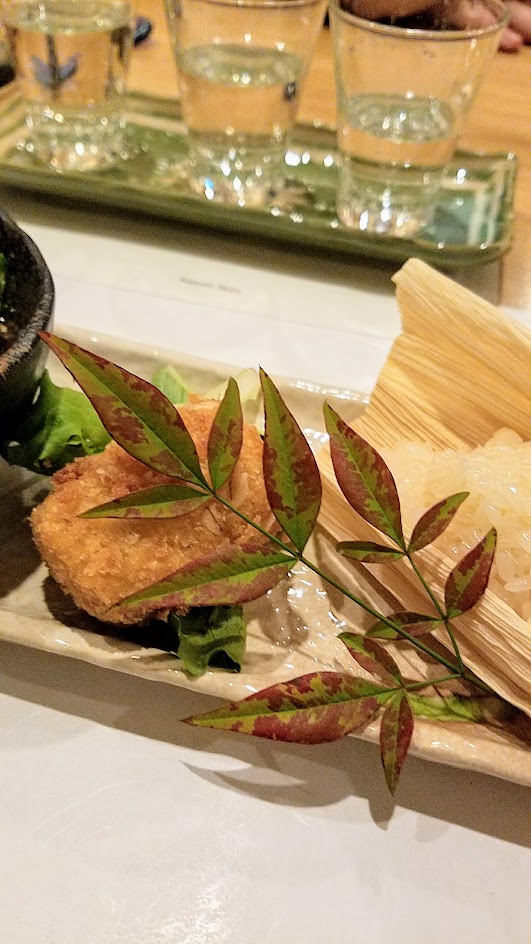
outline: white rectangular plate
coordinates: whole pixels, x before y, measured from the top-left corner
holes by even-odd
[[[325,587],[303,565],[297,565],[288,581],[247,607],[248,633],[246,661],[239,675],[212,670],[196,680],[184,674],[176,657],[157,649],[143,648],[105,634],[105,627],[76,609],[49,577],[33,545],[27,518],[29,510],[46,488],[42,479],[0,466],[0,638],[146,678],[187,688],[225,699],[236,700],[273,683],[320,669],[356,670],[355,664],[337,638],[339,624],[360,623],[360,611],[327,594]],[[531,786],[531,754],[510,729],[501,731],[477,724],[417,721],[411,752],[427,759],[483,772]],[[70,329],[65,335],[149,380],[160,363],[173,363],[194,390],[201,394],[231,374],[231,367],[213,363]],[[322,418],[322,403],[325,396],[348,422],[356,418],[366,401],[365,395],[342,389],[328,388],[300,380],[278,379],[279,388],[310,441],[318,445],[326,442]],[[326,535],[320,532],[313,543],[312,552],[326,558],[332,549]],[[70,382],[65,370],[50,361],[50,368],[55,381]],[[361,735],[364,739],[377,742],[379,725],[373,723]]]

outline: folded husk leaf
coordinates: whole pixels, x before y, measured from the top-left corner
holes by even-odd
[[[502,427],[509,427],[529,440],[531,421],[531,333],[494,307],[420,261],[411,258],[394,277],[403,327],[381,372],[367,409],[354,425],[356,430],[378,450],[393,446],[404,440],[429,444],[438,449],[472,447],[483,443]],[[531,626],[488,589],[478,605],[452,623],[461,653],[466,665],[505,699],[531,715]],[[318,456],[323,480],[323,497],[320,522],[335,540],[378,540],[380,536],[353,511],[340,494],[327,449]],[[371,568],[371,573],[399,601],[401,609],[428,613],[426,598],[407,562]],[[432,545],[419,553],[422,569],[436,593],[442,600],[444,584],[453,563]],[[445,645],[449,641],[444,629],[435,634]]]

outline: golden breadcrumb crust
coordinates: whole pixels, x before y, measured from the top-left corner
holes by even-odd
[[[130,456],[117,444],[111,442],[101,454],[77,460],[53,476],[53,490],[31,515],[31,525],[35,542],[53,577],[78,606],[99,620],[124,624],[138,621],[140,614],[114,609],[110,617],[107,611],[123,598],[159,581],[189,562],[221,547],[256,539],[258,533],[214,500],[173,519],[110,519],[82,520],[77,515],[95,506],[138,490],[175,481],[145,466]],[[262,440],[254,427],[245,425],[241,454],[231,480],[225,488],[225,496],[250,517],[265,526],[272,521],[262,476]],[[179,411],[196,445],[202,466],[205,472],[208,437],[217,406],[208,401],[182,407]]]

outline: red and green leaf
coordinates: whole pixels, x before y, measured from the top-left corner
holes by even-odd
[[[355,633],[344,632],[339,635],[339,639],[343,642],[356,662],[369,673],[377,675],[387,684],[394,686],[402,683],[402,677],[396,662],[388,652],[374,640]]]
[[[346,424],[341,418],[329,405],[324,404],[324,415],[327,431],[330,437],[330,451],[337,482],[347,501],[362,518],[398,544],[401,548],[405,548],[401,519],[400,504],[395,482],[392,475],[385,462],[375,449]]]
[[[405,630],[409,636],[416,638],[424,635],[432,631],[442,625],[442,621],[438,618],[412,612],[403,611],[391,614],[387,619],[399,628]],[[398,632],[392,629],[386,622],[378,621],[367,631],[366,636],[371,638],[392,639],[406,638]]]
[[[399,560],[405,553],[401,550],[369,541],[347,541],[338,543],[336,547],[337,552],[343,556],[356,561],[364,563],[384,563]]]
[[[191,562],[164,579],[122,600],[118,605],[122,609],[138,609],[144,614],[168,608],[178,608],[184,606],[228,605],[247,602],[261,596],[286,576],[293,565],[293,558],[274,549],[252,545],[229,545]]]
[[[204,492],[187,485],[170,484],[151,487],[94,507],[79,515],[80,518],[89,519],[115,518],[138,519],[152,519],[175,518],[194,510],[211,497],[209,493]]]
[[[109,434],[131,455],[146,465],[164,474],[201,485],[206,484],[194,443],[181,417],[171,402],[156,387],[113,363],[70,342],[50,334],[42,333],[42,338],[73,376],[90,400]]]
[[[380,727],[380,745],[381,757],[387,784],[392,795],[394,795],[405,759],[407,755],[414,728],[414,719],[408,696],[405,692],[398,692],[387,702],[382,717]]]
[[[211,428],[208,444],[208,459],[209,471],[213,488],[217,491],[230,477],[239,458],[243,439],[243,418],[238,386],[234,379],[230,378],[224,395],[219,407]]]
[[[410,553],[415,552],[432,543],[443,533],[451,522],[460,506],[468,496],[469,492],[461,492],[448,497],[440,501],[424,513],[414,527],[408,547]]]
[[[312,532],[319,512],[322,490],[318,467],[310,447],[298,424],[288,409],[274,384],[265,372],[261,371],[260,376],[264,399],[265,423],[263,466],[266,490],[270,506],[277,521],[298,550],[302,551]]]
[[[321,672],[308,674],[290,681],[274,685],[242,700],[185,720],[186,724],[243,733],[269,739],[308,744],[315,744],[336,740],[349,733],[363,729],[379,712],[381,688],[347,673]]]
[[[445,605],[448,618],[453,618],[465,612],[475,606],[485,591],[488,581],[496,547],[497,535],[496,529],[492,528],[478,544],[457,564],[448,577],[445,587]]]

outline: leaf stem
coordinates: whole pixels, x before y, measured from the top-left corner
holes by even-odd
[[[260,525],[234,506],[227,500],[220,496],[216,491],[209,487],[209,491],[219,502],[245,522],[256,530],[266,538],[274,543],[281,548],[295,560],[299,560],[299,554],[289,545]]]
[[[420,688],[439,685],[445,682],[453,680],[459,677],[459,673],[453,673],[451,674],[434,679],[430,679],[415,683],[409,683],[403,686],[402,687],[406,690],[414,690]]]
[[[451,642],[460,672],[464,673],[464,667],[458,644],[451,626],[449,618],[430,587],[424,577],[414,560],[413,555],[410,551],[406,551],[406,555],[415,574],[444,623],[448,635]]]

